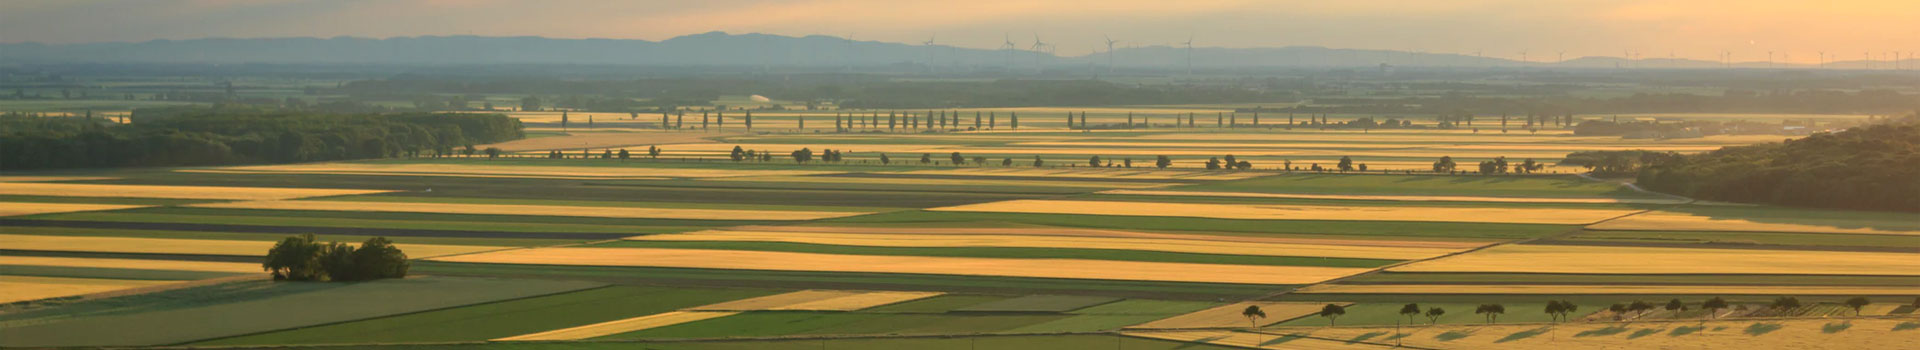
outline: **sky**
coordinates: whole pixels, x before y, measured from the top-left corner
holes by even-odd
[[[1892,52],[1920,53],[1920,0],[1262,0],[968,0],[946,1],[884,0],[538,0],[0,0],[0,43],[36,42],[49,43],[133,42],[160,39],[356,36],[378,38],[431,35],[525,36],[661,40],[682,35],[710,32],[851,36],[857,40],[920,43],[932,38],[937,44],[995,49],[1009,38],[1020,48],[1030,48],[1036,35],[1062,56],[1079,56],[1104,47],[1103,35],[1120,41],[1119,46],[1179,45],[1191,36],[1196,47],[1253,47],[1314,46],[1483,55],[1543,62],[1587,56],[1717,59],[1729,53],[1734,61],[1763,62],[1771,51],[1777,60],[1812,64],[1824,53],[1832,60],[1889,59]]]

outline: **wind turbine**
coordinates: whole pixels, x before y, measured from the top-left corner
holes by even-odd
[[[1110,38],[1110,36],[1103,35],[1103,38],[1105,38],[1105,43],[1108,49],[1109,63],[1108,68],[1108,72],[1112,74],[1114,67],[1114,58],[1115,54],[1114,49],[1114,44],[1120,42]]]
[[[934,51],[935,47],[935,39],[937,38],[937,34],[932,34],[927,41],[922,42],[924,49],[927,59],[926,63],[930,71],[933,70],[935,57]]]
[[[1187,73],[1190,77],[1192,74],[1192,64],[1193,36],[1190,34],[1189,38],[1183,43],[1185,45],[1186,53],[1186,57]]]
[[[1034,36],[1035,41],[1029,50],[1034,52],[1036,72],[1037,71],[1043,70],[1042,65],[1042,58],[1040,54],[1047,46],[1036,33]]]
[[[1013,51],[1016,46],[1010,39],[1010,35],[1003,34],[1003,44],[1001,48],[1005,53],[1005,59],[1006,61],[1005,65],[1007,70],[1011,71],[1011,63]]]

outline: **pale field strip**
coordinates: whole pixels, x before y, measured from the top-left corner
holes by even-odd
[[[939,292],[869,291],[824,290],[805,290],[793,292],[719,303],[685,309],[696,311],[763,311],[772,310],[795,311],[853,311],[873,307],[932,297],[944,294]]]
[[[1360,200],[1408,201],[1423,202],[1434,201],[1457,202],[1541,203],[1612,204],[1684,204],[1686,200],[1668,199],[1581,198],[1510,197],[1462,196],[1371,195],[1286,194],[1275,193],[1225,192],[1149,190],[1138,190],[1122,189],[1097,192],[1101,194],[1160,196],[1187,196],[1210,197],[1305,199]]]
[[[673,311],[663,313],[605,322],[523,335],[493,339],[489,341],[532,341],[577,340],[631,332],[735,315],[741,312],[709,311]]]
[[[84,181],[107,180],[120,179],[116,177],[84,176],[0,176],[0,182],[48,182],[71,181]]]
[[[56,213],[115,210],[148,207],[143,205],[92,204],[66,203],[38,203],[16,202],[0,202],[0,217]]]
[[[466,175],[533,176],[598,177],[618,178],[623,177],[649,177],[700,178],[738,176],[785,176],[831,174],[841,172],[827,171],[784,170],[746,170],[679,168],[605,167],[549,166],[513,166],[434,164],[377,164],[355,163],[321,163],[313,164],[228,167],[219,169],[271,173],[277,172],[307,174],[346,173],[377,175],[417,176],[443,174]]]
[[[1279,323],[1292,319],[1316,314],[1328,303],[1316,302],[1281,302],[1251,301],[1225,305],[1127,327],[1125,329],[1182,329],[1205,328],[1243,328],[1256,323],[1248,320],[1242,313],[1248,306],[1257,306],[1268,316],[1257,320],[1257,325],[1264,326]],[[1352,303],[1336,303],[1344,306]]]
[[[552,136],[515,140],[492,144],[474,146],[480,149],[497,148],[507,152],[513,152],[535,150],[568,150],[613,148],[617,152],[621,148],[634,148],[629,151],[644,154],[648,145],[664,145],[710,143],[710,138],[724,136],[728,134],[648,131],[611,131],[604,129],[595,129],[589,132],[574,128],[567,131],[568,135]]]
[[[729,153],[736,145],[744,150],[773,151],[776,158],[788,157],[791,152],[805,148],[813,151],[818,156],[823,150],[830,149],[849,153],[864,152],[885,152],[898,161],[905,161],[911,158],[917,162],[917,157],[910,157],[909,152],[916,156],[920,153],[936,153],[931,156],[937,160],[943,159],[953,151],[963,151],[959,145],[917,144],[804,144],[772,143],[754,144],[750,143],[728,144],[713,143],[715,144],[683,144],[660,146],[670,151],[707,152]]]
[[[1760,222],[1733,217],[1718,218],[1709,216],[1667,211],[1652,211],[1592,225],[1587,228],[1600,230],[1705,231],[1768,232],[1901,235],[1920,235],[1920,219],[1901,222],[1891,220],[1868,222],[1846,219],[1821,219],[1807,218],[1794,220],[1802,223]],[[1899,227],[1908,229],[1888,229],[1865,227],[1870,225]]]
[[[1870,304],[1862,308],[1859,312],[1860,315],[1871,316],[1882,316],[1891,314],[1891,312],[1906,305],[1891,303],[1879,303],[1877,304]]]
[[[1531,245],[1502,245],[1454,256],[1393,267],[1387,270],[1398,272],[1481,272],[1611,274],[1797,274],[1820,275],[1887,275],[1910,276],[1920,275],[1920,254],[1901,253],[1739,249]]]
[[[667,180],[672,178],[662,177],[611,177],[589,176],[550,176],[528,175],[494,175],[472,174],[423,174],[420,176],[479,178],[503,178],[581,180],[607,180],[611,179],[624,180]],[[299,174],[322,175],[368,175],[385,176],[400,175],[395,173],[385,172],[327,172],[317,171],[313,172],[283,171],[264,172],[256,171],[216,169],[182,169],[175,172],[194,173],[240,174]]]
[[[1367,343],[1310,338],[1282,338],[1282,336],[1224,330],[1195,330],[1193,331],[1149,331],[1125,332],[1121,334],[1135,337],[1245,348],[1288,350],[1350,350],[1395,349],[1391,346]],[[1353,339],[1359,337],[1347,337]]]
[[[1097,188],[1153,188],[1180,185],[1176,183],[1108,182],[1070,181],[987,179],[972,180],[964,179],[887,178],[871,177],[800,176],[755,176],[753,177],[739,177],[713,178],[712,181],[761,182],[816,183],[855,184],[900,184],[934,186],[1024,186],[1047,187]]]
[[[1914,336],[1912,330],[1894,331],[1913,322],[1912,318],[1779,319],[1759,320],[1688,320],[1672,321],[1643,318],[1634,322],[1561,323],[1548,330],[1541,324],[1448,325],[1408,327],[1401,330],[1408,335],[1399,339],[1404,345],[1434,349],[1549,350],[1686,349],[1774,349],[1819,350],[1920,349],[1920,336]],[[1388,342],[1396,328],[1386,327],[1323,327],[1268,330],[1272,332],[1296,333],[1329,339],[1352,339],[1369,334],[1386,334],[1375,338],[1375,342]],[[1465,335],[1441,337],[1441,334]]]
[[[679,234],[633,236],[624,239],[640,241],[697,241],[776,242],[854,246],[893,247],[998,247],[1023,248],[1100,249],[1169,252],[1203,254],[1266,256],[1351,258],[1409,260],[1429,258],[1456,252],[1461,249],[1359,246],[1316,244],[1257,243],[1179,239],[1117,238],[1017,235],[940,235],[841,233],[813,233],[766,231],[706,230]]]
[[[1740,145],[1769,142],[1777,142],[1788,137],[1776,135],[1720,135],[1698,138],[1662,140],[1654,143],[1644,140],[1625,140],[1618,137],[1596,136],[1548,135],[1544,129],[1539,135],[1528,135],[1512,133],[1503,135],[1494,130],[1489,133],[1484,127],[1481,134],[1430,131],[1422,132],[1371,133],[1332,131],[1305,133],[1281,133],[1277,134],[1249,133],[1222,134],[1216,133],[1171,133],[1143,135],[1134,138],[1141,140],[1183,140],[1203,142],[1238,141],[1264,141],[1280,143],[1295,142],[1351,142],[1358,141],[1387,143],[1396,142],[1413,142],[1435,144],[1483,145],[1504,144],[1591,145]]]
[[[168,260],[94,258],[43,257],[27,256],[0,256],[0,266],[42,266],[131,269],[214,272],[251,273],[264,271],[259,263]]]
[[[869,212],[756,210],[657,208],[486,204],[434,203],[327,201],[253,201],[243,202],[194,204],[189,207],[241,209],[296,210],[365,212],[391,212],[445,214],[546,216],[652,219],[727,220],[746,218],[757,220],[790,221],[833,218],[869,214]]]
[[[1105,178],[1116,179],[1200,180],[1236,180],[1264,176],[1268,174],[1241,172],[1208,172],[1184,170],[1153,170],[1111,169],[1104,168],[1094,169],[1071,169],[1025,168],[964,168],[909,171],[901,174],[922,175],[1006,176],[1019,177]],[[1022,164],[1020,159],[1015,159],[1016,164]]]
[[[1013,146],[1054,146],[1105,147],[1177,148],[1240,149],[1279,148],[1296,148],[1319,149],[1330,148],[1353,149],[1394,149],[1417,148],[1435,146],[1434,144],[1404,143],[1349,143],[1329,142],[1307,143],[1243,143],[1221,142],[1136,142],[1114,141],[1035,141],[1014,143]]]
[[[1190,241],[1197,240],[1231,242],[1382,247],[1439,248],[1451,250],[1461,250],[1475,248],[1499,242],[1495,241],[1444,241],[1388,240],[1247,236],[1212,235],[1202,234],[1138,232],[1116,230],[1051,227],[1016,228],[995,227],[973,228],[915,227],[844,227],[822,226],[750,226],[733,226],[732,230],[768,232],[831,233],[838,234],[891,234],[914,235],[998,235],[1115,238],[1133,238]]]
[[[1698,294],[1729,295],[1920,295],[1920,286],[1740,286],[1718,285],[1636,285],[1614,284],[1578,285],[1459,285],[1435,284],[1429,285],[1407,284],[1319,284],[1298,289],[1292,292],[1303,294],[1574,294],[1584,295],[1605,294],[1638,294],[1671,295]]]
[[[0,195],[18,195],[72,197],[149,198],[181,199],[244,200],[276,200],[328,196],[354,195],[391,192],[387,190],[241,187],[125,185],[57,183],[22,183],[0,182]]]
[[[532,248],[443,257],[434,260],[456,262],[586,266],[670,267],[786,271],[817,271],[995,276],[1047,278],[1257,284],[1309,284],[1363,272],[1371,269],[1297,266],[1269,266],[1116,261],[1074,259],[1022,259],[842,255],[832,254],[696,249],[619,248]]]
[[[263,256],[277,242],[269,241],[249,241],[118,237],[51,236],[35,235],[0,234],[0,247],[11,250],[123,253],[206,255]],[[505,247],[415,244],[394,244],[412,258],[419,258],[505,249]],[[352,242],[346,242],[350,245],[357,245]]]
[[[1415,207],[1389,207],[1235,204],[1061,200],[1010,200],[1004,201],[925,209],[932,211],[1020,213],[1134,216],[1269,220],[1329,220],[1506,223],[1538,224],[1585,224],[1632,213],[1636,210],[1608,209]]]
[[[0,303],[7,303],[88,294],[172,283],[179,281],[128,280],[83,278],[0,275]]]

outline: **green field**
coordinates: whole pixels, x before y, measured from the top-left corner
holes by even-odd
[[[802,225],[839,225],[854,224],[890,227],[944,227],[954,223],[996,223],[1000,224],[1157,231],[1180,231],[1200,233],[1257,236],[1275,234],[1299,234],[1337,236],[1355,239],[1442,239],[1484,240],[1489,239],[1525,239],[1566,232],[1579,227],[1570,225],[1480,223],[1404,222],[1309,220],[1256,220],[1166,217],[1116,216],[1061,214],[952,212],[945,211],[904,211],[862,216],[822,220]]]
[[[488,343],[382,345],[233,347],[233,349],[302,349],[325,350],[363,349],[454,350],[603,350],[643,348],[665,350],[816,350],[820,348],[862,350],[918,349],[931,350],[963,350],[986,349],[1031,350],[1084,349],[1116,347],[1131,350],[1224,350],[1236,348],[1101,334],[1102,335],[1027,335],[899,337],[842,338],[774,340],[633,341],[590,342],[510,342]]]
[[[1395,260],[1344,258],[1298,257],[1204,254],[1146,251],[1098,249],[987,247],[875,247],[773,242],[694,241],[648,241],[626,240],[589,245],[596,247],[612,247],[740,250],[862,255],[917,256],[996,258],[1042,259],[1078,259],[1217,264],[1347,267],[1373,268],[1400,262]]]
[[[1121,299],[1109,297],[1058,295],[1029,295],[1020,297],[973,305],[952,310],[960,312],[1031,312],[1035,313],[1046,312],[1066,312],[1099,305],[1117,302]]]
[[[1772,232],[1690,231],[1617,231],[1586,230],[1560,239],[1567,241],[1603,242],[1633,244],[1638,243],[1687,245],[1692,244],[1706,245],[1713,244],[1739,246],[1792,246],[1850,248],[1879,250],[1920,251],[1920,240],[1913,236],[1870,234],[1796,233]]]
[[[736,270],[667,268],[517,265],[513,264],[478,264],[417,261],[413,263],[414,270],[424,274],[444,275],[561,278],[639,284],[667,284],[683,286],[724,286],[745,287],[764,286],[772,284],[797,288],[873,289],[881,290],[922,290],[1008,294],[1067,294],[1202,300],[1252,297],[1285,290],[1290,286],[1133,281],[1030,278],[978,276]]]
[[[1591,181],[1572,176],[1441,176],[1419,175],[1362,175],[1293,174],[1181,187],[1176,190],[1267,193],[1334,194],[1371,195],[1428,195],[1518,197],[1560,197],[1639,198],[1664,198],[1654,195],[1637,192],[1615,184]],[[1462,163],[1463,169],[1473,165]]]
[[[534,333],[647,315],[707,304],[773,294],[774,290],[614,286],[566,293],[334,324],[200,342],[193,345],[223,346],[233,345],[376,343],[476,341]]]
[[[1380,272],[1356,277],[1342,281],[1353,283],[1404,283],[1415,284],[1438,283],[1480,284],[1499,283],[1528,284],[1660,284],[1711,285],[1841,285],[1864,286],[1907,286],[1920,284],[1920,277],[1898,276],[1781,275],[1621,275],[1599,274],[1542,274],[1520,273],[1436,273]]]

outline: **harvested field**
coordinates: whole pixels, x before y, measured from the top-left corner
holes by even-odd
[[[830,174],[839,172],[799,170],[745,170],[686,168],[548,166],[480,165],[454,164],[355,163],[319,163],[284,165],[225,167],[219,170],[274,174],[338,174],[412,176],[459,176],[482,175],[506,177],[530,176],[535,177],[597,178],[602,179],[703,178],[737,176],[785,176]]]
[[[298,210],[451,214],[549,216],[649,219],[730,220],[750,218],[757,220],[809,220],[869,214],[861,212],[797,211],[762,210],[701,209],[535,205],[432,203],[388,202],[322,201],[254,201],[249,202],[215,203],[188,205],[196,207],[241,209]]]
[[[51,266],[97,268],[160,270],[245,273],[258,273],[264,271],[259,263],[250,263],[162,260],[95,258],[42,257],[30,256],[0,256],[0,266]]]
[[[86,176],[0,176],[0,182],[53,182],[76,181],[87,181],[108,180],[119,179],[115,177]]]
[[[524,335],[495,339],[491,341],[536,341],[559,340],[579,340],[673,325],[734,315],[740,312],[708,311],[675,311],[626,319]]]
[[[495,147],[507,152],[561,149],[560,150],[635,148],[643,154],[647,146],[700,143],[712,143],[710,139],[727,136],[723,134],[676,132],[602,132],[574,130],[565,135],[557,136],[522,139],[487,145],[475,145],[481,149]]]
[[[1098,192],[1102,194],[1163,196],[1184,196],[1250,198],[1311,199],[1407,201],[1425,202],[1430,201],[1515,203],[1568,203],[1591,204],[1681,204],[1687,201],[1678,199],[1624,198],[1562,198],[1516,197],[1454,196],[1413,196],[1391,195],[1350,195],[1302,194],[1227,192],[1156,190],[1138,190],[1123,189]]]
[[[1475,248],[1498,242],[1494,241],[1475,242],[1471,241],[1405,241],[1256,236],[1235,236],[1192,234],[1180,234],[1060,227],[1008,227],[1004,228],[924,227],[847,227],[825,226],[741,226],[732,228],[740,231],[765,232],[927,235],[1013,235],[1027,237],[1051,236],[1056,237],[1129,238],[1199,241],[1354,246],[1377,247],[1442,248],[1452,250]]]
[[[1249,320],[1241,313],[1249,306],[1259,306],[1268,317],[1258,320],[1258,325],[1263,326],[1282,322],[1296,318],[1311,315],[1320,311],[1327,303],[1305,302],[1257,302],[1243,302],[1219,306],[1181,315],[1127,327],[1129,329],[1183,329],[1206,328],[1244,328],[1250,325]]]
[[[860,184],[896,184],[926,186],[1012,186],[1060,187],[1079,188],[1153,188],[1177,185],[1173,183],[1061,181],[981,179],[977,180],[957,179],[900,178],[809,176],[758,176],[756,177],[737,177],[713,178],[708,181],[771,182],[809,183]]]
[[[1671,211],[1653,211],[1589,226],[1590,229],[1601,230],[1703,231],[1772,232],[1907,235],[1920,235],[1920,221],[1910,216],[1903,219],[1869,220],[1858,218],[1792,218],[1786,221],[1779,218],[1766,218],[1764,214],[1750,217],[1700,215]]]
[[[820,271],[1025,277],[1253,284],[1307,284],[1362,272],[1369,269],[1350,268],[1163,263],[1061,259],[1018,259],[875,256],[775,252],[681,249],[628,248],[534,248],[447,257],[435,260],[455,262],[561,265],[663,267],[792,271]]]
[[[1443,284],[1321,284],[1297,289],[1292,293],[1305,294],[1546,294],[1585,295],[1623,295],[1628,294],[1683,295],[1692,294],[1715,295],[1831,295],[1855,296],[1862,295],[1920,295],[1920,286],[1741,286],[1719,285],[1634,285],[1612,284],[1578,285],[1540,285],[1484,284],[1473,285]]]
[[[1343,220],[1366,221],[1468,222],[1546,224],[1585,224],[1632,213],[1636,210],[1586,209],[1462,208],[1458,207],[1358,207],[1336,206],[1222,204],[1062,200],[1012,200],[1006,201],[926,209],[933,211],[1064,214],[1179,217],[1267,220]]]
[[[0,234],[0,247],[11,250],[86,252],[153,254],[262,256],[277,242],[269,241],[253,241],[109,237],[53,236]],[[502,249],[507,247],[478,246],[410,244],[395,244],[413,259],[456,254],[461,254]]]
[[[1683,321],[1644,320],[1630,323],[1571,323],[1549,328],[1541,324],[1453,325],[1405,328],[1405,335],[1397,340],[1408,346],[1436,349],[1544,349],[1567,350],[1634,349],[1848,349],[1905,349],[1920,348],[1920,337],[1913,336],[1915,326],[1920,324],[1910,319],[1822,319]],[[1292,333],[1328,339],[1353,339],[1372,338],[1379,342],[1389,342],[1396,329],[1390,327],[1348,327],[1266,331],[1273,333]]]
[[[1207,330],[1203,331],[1167,331],[1127,332],[1123,334],[1128,336],[1245,348],[1295,350],[1348,350],[1395,349],[1390,345],[1384,345],[1351,341],[1276,335],[1222,330]]]
[[[698,311],[752,311],[775,310],[837,311],[848,311],[932,297],[942,294],[937,292],[846,291],[830,290],[806,290],[794,292],[701,306],[687,309]]]
[[[0,303],[7,303],[87,294],[172,283],[177,281],[133,280],[57,277],[20,276],[0,275]]]
[[[142,198],[238,200],[279,200],[312,197],[351,195],[392,192],[381,190],[236,187],[202,186],[162,186],[54,183],[22,183],[0,182],[0,195],[13,195],[79,197]]]
[[[1188,180],[1235,180],[1263,176],[1268,174],[1245,172],[1231,172],[1227,173],[1178,170],[1137,170],[1127,169],[1123,170],[1105,169],[1040,169],[1018,168],[961,168],[957,169],[923,170],[911,171],[901,174],[924,175],[1000,176],[1029,177],[1039,177],[1129,179]]]
[[[1920,255],[1899,253],[1740,249],[1717,249],[1537,245],[1503,245],[1464,254],[1389,268],[1395,272],[1507,272],[1532,273],[1645,274],[1798,274],[1821,275],[1892,275],[1909,276],[1920,275]]]
[[[33,203],[11,202],[0,202],[0,217],[73,212],[114,210],[147,207],[140,205],[85,204],[63,203]]]
[[[707,230],[681,234],[633,236],[625,239],[649,241],[714,241],[773,242],[888,247],[1003,247],[1124,250],[1155,251],[1206,254],[1273,256],[1323,257],[1409,260],[1433,257],[1459,251],[1459,249],[1406,247],[1355,246],[1332,244],[1301,244],[1230,241],[1212,241],[1200,239],[1049,236],[1038,235],[938,234],[917,235],[913,234],[820,233],[780,231]]]

